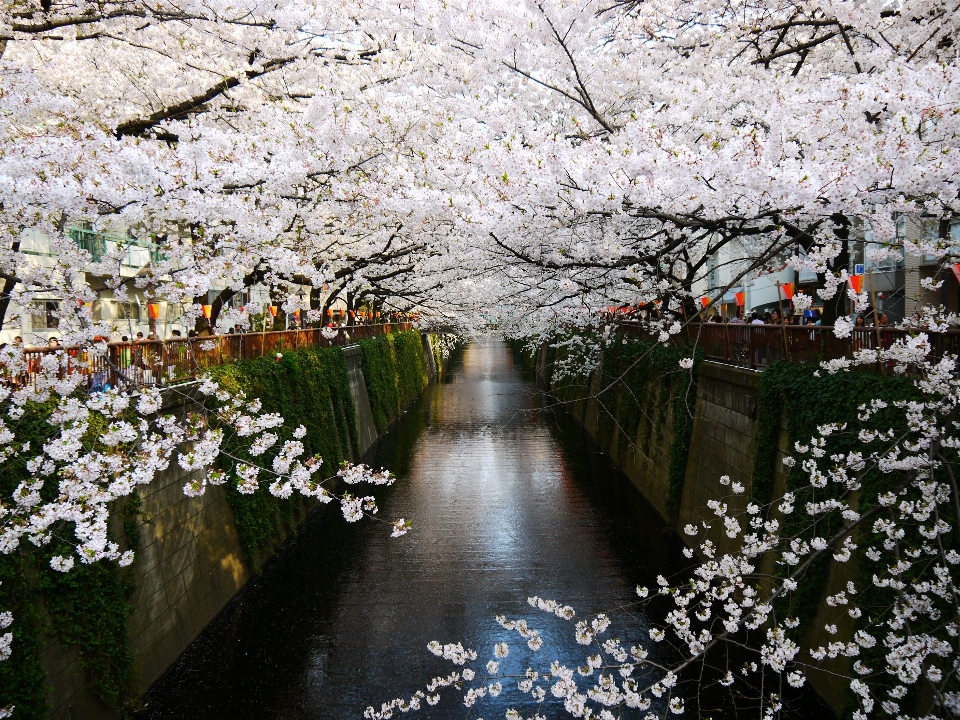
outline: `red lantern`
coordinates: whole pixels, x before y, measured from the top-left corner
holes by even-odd
[[[278,306],[272,305],[270,306],[269,307],[269,311],[272,317],[276,317],[278,310]]]
[[[792,300],[794,293],[794,282],[785,283],[781,286],[785,297],[788,300]]]
[[[202,313],[204,318],[208,320],[211,318],[212,312],[212,305],[208,304],[202,305]]]
[[[951,269],[959,284],[960,282],[960,264],[951,265]]]
[[[848,282],[850,286],[854,291],[854,292],[859,294],[862,290],[863,284],[863,274],[857,275],[849,275]]]
[[[293,315],[295,322],[299,323],[301,311],[300,310],[296,310],[293,314]]]
[[[735,298],[737,306],[743,307],[745,302],[745,292],[742,291],[735,293]]]
[[[149,303],[148,308],[149,316],[151,320],[158,320],[160,312],[160,303]]]
[[[700,300],[702,307],[705,308],[709,305],[710,301],[711,300],[707,297],[702,297]]]

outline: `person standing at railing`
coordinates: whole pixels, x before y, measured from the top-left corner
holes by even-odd
[[[868,336],[866,330],[867,326],[863,314],[857,316],[854,322],[855,327],[852,336],[852,349],[854,352],[859,351],[869,346],[869,342],[864,341]]]

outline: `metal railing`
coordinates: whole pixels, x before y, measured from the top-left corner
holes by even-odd
[[[801,363],[812,364],[827,360],[851,358],[855,352],[866,349],[890,348],[897,340],[913,337],[923,332],[927,335],[931,350],[929,357],[936,362],[946,354],[960,355],[960,329],[940,333],[922,331],[918,328],[868,327],[854,328],[848,338],[836,338],[832,326],[765,325],[717,323],[692,323],[687,326],[686,338],[703,348],[706,359],[753,369],[761,369],[780,359]],[[618,325],[625,334],[649,337],[645,328],[639,323],[624,321]]]
[[[412,322],[372,325],[358,325],[339,328],[336,336],[330,339],[324,337],[320,328],[257,333],[253,332],[203,337],[107,343],[107,354],[95,354],[78,347],[56,348],[24,348],[26,371],[14,377],[6,370],[2,379],[7,385],[20,386],[35,385],[42,368],[47,364],[61,375],[83,373],[86,386],[92,392],[131,383],[141,385],[169,385],[197,379],[207,368],[240,360],[265,357],[306,347],[328,347],[343,346],[378,335],[412,329]]]

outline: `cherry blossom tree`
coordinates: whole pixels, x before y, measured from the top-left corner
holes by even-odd
[[[110,327],[94,321],[86,304],[108,293],[121,300],[135,288],[183,307],[186,324],[198,322],[204,298],[216,294],[215,331],[236,320],[223,307],[233,294],[259,282],[287,309],[319,310],[338,299],[418,310],[433,321],[539,340],[577,327],[596,328],[604,306],[658,306],[646,324],[653,337],[665,342],[693,318],[692,296],[711,256],[729,247],[745,258],[743,273],[786,261],[819,274],[822,298],[834,299],[845,285],[850,241],[857,227],[870,226],[881,257],[930,254],[949,261],[948,237],[896,238],[892,221],[906,212],[949,221],[958,211],[957,8],[942,0],[800,3],[699,1],[322,3],[83,3],[40,0],[4,6],[0,63],[0,230],[0,315],[51,294],[64,300],[60,329],[66,343],[97,354]],[[954,479],[954,358],[931,358],[924,334],[848,364],[885,362],[913,375],[922,398],[900,406],[864,407],[859,428],[828,427],[796,449],[811,490],[761,506],[704,508],[704,521],[722,528],[739,547],[722,553],[703,539],[692,584],[661,586],[676,605],[657,632],[689,654],[678,665],[655,667],[644,652],[601,641],[606,619],[573,626],[578,639],[599,643],[579,674],[557,666],[520,680],[529,693],[551,691],[574,716],[589,705],[636,707],[665,697],[662,712],[677,713],[685,704],[669,683],[693,662],[749,632],[758,667],[796,685],[803,680],[788,618],[775,615],[776,600],[801,586],[808,563],[825,554],[879,564],[873,589],[852,588],[834,601],[858,612],[865,593],[883,612],[875,631],[821,651],[863,657],[850,682],[865,714],[914,712],[897,704],[920,682],[929,683],[932,714],[956,707],[953,525],[960,520]],[[175,461],[206,473],[187,493],[226,479],[214,468],[225,432],[239,433],[273,459],[262,468],[243,466],[234,480],[251,491],[267,473],[271,492],[328,498],[294,440],[275,449],[278,418],[241,410],[245,402],[207,384],[209,406],[203,421],[164,418],[158,394],[130,383],[106,395],[83,397],[76,379],[59,371],[67,356],[53,353],[35,387],[7,390],[0,440],[3,461],[24,463],[30,477],[3,506],[2,544],[6,552],[72,523],[80,561],[130,561],[105,535],[107,506]],[[95,258],[65,234],[77,222],[96,229],[120,226],[156,245],[156,257],[132,277],[124,275],[119,249]],[[31,403],[50,403],[53,436],[43,448],[23,447],[14,423]],[[858,485],[864,472],[881,473],[887,488],[868,509],[859,507]],[[53,260],[37,264],[23,247],[27,232],[47,237]],[[770,556],[785,570],[759,594],[747,592]],[[834,438],[853,431],[863,447],[840,454],[829,450]],[[934,329],[955,326],[955,317],[932,310],[925,321]],[[433,647],[459,665],[474,659],[461,647]],[[535,599],[534,605],[579,623],[565,606]],[[432,685],[465,684],[481,676],[471,670]],[[347,520],[372,504],[342,500]],[[538,652],[530,626],[506,620]],[[15,376],[21,359],[11,350],[4,359]],[[779,700],[764,694],[763,706],[776,715]],[[848,332],[849,318],[837,317],[837,334]],[[41,498],[58,481],[56,501]],[[577,371],[590,370],[589,347]],[[822,372],[850,371],[835,361]]]

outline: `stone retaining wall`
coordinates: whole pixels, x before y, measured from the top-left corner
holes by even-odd
[[[760,374],[754,371],[712,362],[703,362],[698,365],[694,421],[679,510],[673,522],[677,533],[694,549],[704,538],[703,534],[691,539],[682,530],[687,523],[698,525],[707,512],[707,501],[722,498],[734,512],[744,511],[751,493],[754,464]],[[616,437],[617,433],[598,436],[599,415],[605,405],[614,404],[624,398],[608,390],[609,399],[588,397],[565,406],[663,517],[670,522],[667,506],[667,486],[673,423],[671,403],[665,411],[659,408],[664,401],[655,390],[643,398],[630,398],[638,403],[645,418],[659,417],[658,428],[642,422],[635,438]],[[853,620],[840,608],[831,608],[821,599],[815,619],[805,633],[801,657],[809,658],[808,649],[853,636]],[[821,697],[838,713],[843,706],[848,682],[843,679],[851,662],[846,657],[808,669],[808,679]],[[832,562],[822,598],[837,593],[851,578],[852,568]],[[787,451],[788,435],[781,417],[773,493],[783,493],[785,486],[782,458]],[[723,552],[734,550],[734,541],[727,538],[720,523],[714,522],[707,536]],[[719,484],[722,475],[743,484],[747,491],[732,501],[729,487]],[[548,378],[547,351],[544,346],[536,358],[537,377],[543,382]],[[600,390],[601,367],[590,378],[591,397]],[[822,628],[827,623],[838,624],[840,632],[829,637]],[[766,558],[764,572],[772,569],[770,558]]]
[[[139,693],[144,694],[180,656],[256,572],[243,555],[236,526],[224,486],[209,486],[203,496],[191,499],[181,491],[192,475],[173,462],[151,485],[141,490],[141,540],[134,566],[136,590],[131,602],[135,610],[129,621],[131,644],[139,677]],[[76,648],[64,647],[57,637],[46,637],[43,660],[49,683],[48,701],[52,720],[112,720],[116,715],[88,690]],[[344,348],[362,455],[378,440],[360,362],[359,346]],[[179,386],[163,412],[175,407],[182,413],[191,410],[188,386]],[[425,359],[431,382],[438,374],[427,337],[423,338]],[[113,531],[124,543],[123,531],[118,525]],[[264,563],[271,553],[264,553],[257,565]],[[298,526],[304,517],[298,517],[293,524]]]

